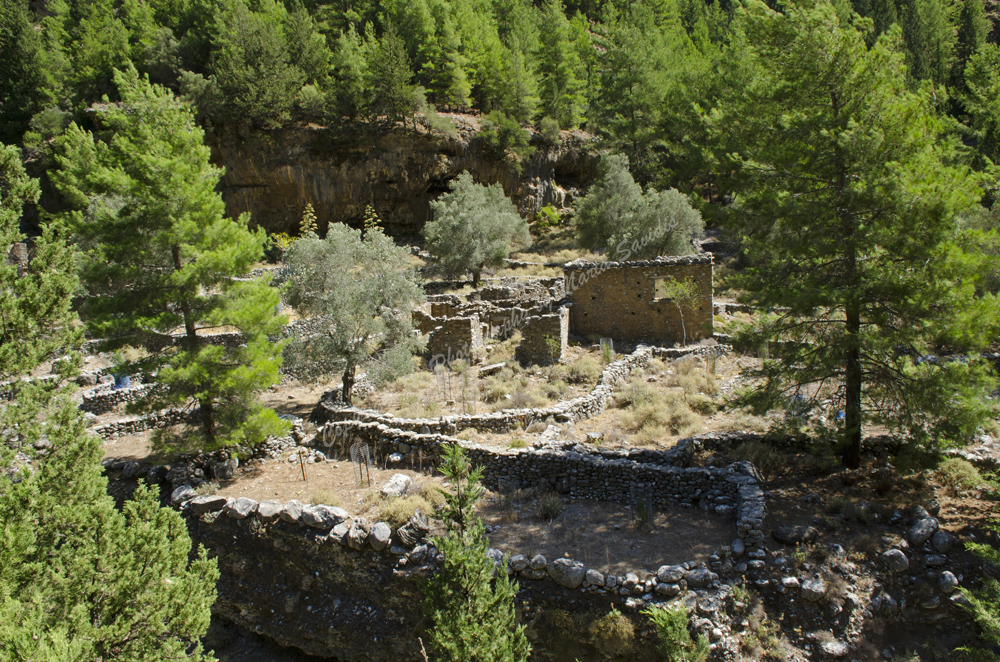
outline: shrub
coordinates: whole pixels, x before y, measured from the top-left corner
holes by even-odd
[[[517,437],[512,439],[509,443],[509,448],[515,449],[526,448],[526,443],[524,439],[519,437]]]
[[[544,519],[550,522],[561,514],[565,506],[564,502],[561,497],[553,493],[546,493],[539,497],[536,507],[536,513],[539,518]]]
[[[497,155],[505,159],[510,166],[521,172],[521,161],[530,157],[536,149],[529,144],[529,135],[515,119],[508,117],[500,111],[491,111],[482,123],[482,128],[477,137]]]
[[[690,408],[699,414],[709,416],[716,412],[716,404],[709,396],[699,393],[697,393],[687,398],[687,403]]]
[[[576,383],[594,383],[599,379],[602,371],[601,365],[595,359],[586,356],[579,359],[573,363],[570,369],[570,381]]]
[[[734,459],[741,461],[748,461],[755,465],[766,479],[771,477],[784,466],[785,462],[784,456],[768,444],[760,441],[748,441],[739,445],[733,452]]]
[[[341,507],[342,503],[341,499],[330,491],[324,489],[314,490],[310,499],[310,504],[321,504],[330,506]]]
[[[202,483],[195,488],[195,492],[200,496],[208,496],[216,494],[216,493],[220,487],[219,483],[207,481]]]
[[[659,636],[659,648],[667,662],[703,662],[707,659],[710,649],[709,642],[703,635],[699,635],[696,640],[691,637],[688,628],[688,615],[686,609],[683,605],[662,609],[651,606],[642,611],[648,616],[656,628]]]
[[[700,432],[703,428],[703,423],[700,417],[684,402],[675,396],[652,393],[624,416],[625,427],[633,431],[640,431],[653,427],[665,428],[675,435],[686,436]]]
[[[539,131],[545,140],[555,145],[559,145],[561,141],[561,134],[559,124],[557,120],[548,116],[544,116],[539,123]]]
[[[426,501],[431,510],[421,511],[428,515],[438,506],[445,503],[445,495],[440,487],[432,482],[424,482],[415,490],[411,488],[411,491],[417,493]]]
[[[412,517],[417,509],[426,514],[432,513],[433,509],[430,503],[420,495],[415,494],[404,497],[392,498],[382,503],[378,514],[379,519],[394,527],[402,526]]]
[[[635,630],[632,621],[612,607],[611,611],[601,618],[593,622],[588,629],[590,640],[593,646],[604,655],[613,658],[620,656],[625,656],[629,654],[635,641]]]
[[[958,458],[950,458],[943,462],[937,472],[938,479],[953,490],[972,489],[984,482],[976,467],[966,460]]]

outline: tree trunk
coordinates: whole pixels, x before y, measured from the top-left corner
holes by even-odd
[[[189,303],[186,298],[182,295],[180,306],[185,326],[185,347],[192,352],[196,352],[198,345],[198,338],[193,316]],[[207,398],[199,401],[202,417],[202,423],[207,445],[211,446],[216,441],[214,411],[214,399]],[[171,248],[175,271],[180,271],[183,267],[180,257],[180,247],[176,245]]]
[[[349,363],[343,375],[342,382],[342,400],[345,405],[350,406],[352,405],[352,394],[355,383],[355,372],[356,368],[353,364]]]
[[[473,287],[478,290],[481,278],[482,267],[480,267],[472,270],[473,283]]]
[[[846,465],[853,468],[860,466],[861,458],[862,408],[861,398],[862,386],[862,375],[860,355],[860,317],[856,305],[850,305],[847,311],[847,328],[849,345],[845,353],[845,446],[842,459]]]

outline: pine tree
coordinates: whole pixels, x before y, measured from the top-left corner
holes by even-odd
[[[159,371],[157,380],[166,386],[148,406],[199,402],[203,442],[210,448],[224,443],[255,442],[288,428],[273,412],[258,405],[255,393],[277,382],[282,346],[267,339],[279,333],[286,319],[275,314],[280,295],[263,280],[232,281],[262,257],[264,230],[248,231],[246,216],[234,221],[224,217],[224,203],[214,188],[221,172],[209,164],[209,150],[189,108],[168,91],[140,79],[134,69],[115,74],[122,105],[103,105],[95,109],[105,130],[100,139],[73,124],[61,139],[57,160],[61,167],[51,178],[73,209],[64,216],[84,246],[83,275],[90,295],[84,308],[89,329],[109,350],[127,344],[145,346],[153,354],[135,369]],[[235,348],[207,343],[205,330],[231,326],[243,333],[243,344]],[[176,346],[163,340],[176,327],[184,330]]]
[[[0,429],[9,431],[0,447],[0,557],[0,659],[40,662],[89,662],[93,660],[208,660],[197,642],[207,629],[219,571],[202,548],[192,561],[190,539],[179,513],[159,505],[158,493],[141,486],[120,512],[109,494],[100,461],[104,455],[100,437],[87,430],[77,405],[68,398],[66,381],[79,365],[80,332],[72,330],[71,298],[78,282],[73,254],[48,225],[36,241],[27,272],[19,278],[13,265],[0,265],[0,378],[8,380],[23,378],[47,359],[57,355],[58,381],[22,382],[14,399],[0,404]],[[23,203],[38,198],[38,183],[26,176],[15,148],[0,147],[0,243],[23,240],[18,229]]]
[[[312,236],[296,241],[284,256],[288,283],[287,300],[301,315],[311,318],[322,317],[330,322],[325,329],[313,335],[295,339],[286,352],[290,371],[307,379],[342,373],[342,401],[350,405],[357,368],[363,368],[374,383],[379,384],[412,371],[411,356],[420,346],[412,327],[412,310],[423,301],[423,292],[407,267],[409,252],[398,247],[375,226],[368,225],[363,240],[360,232],[341,224],[331,224],[324,239]]]
[[[351,27],[339,36],[332,60],[332,87],[328,112],[335,119],[345,118],[355,120],[368,114],[369,110],[368,88],[369,72],[369,53],[373,45],[366,41]]]
[[[964,108],[971,118],[971,123],[977,138],[977,149],[981,156],[989,159],[995,164],[1000,162],[1000,45],[987,43],[983,45],[970,60],[965,70],[966,93],[962,98]]]
[[[256,127],[267,127],[281,126],[288,118],[297,93],[304,82],[304,73],[293,64],[282,26],[282,12],[252,12],[245,2],[234,2],[217,15],[215,27],[217,34],[211,59],[212,80],[224,98],[223,119],[235,124],[249,124]],[[297,53],[303,58],[313,57],[314,53],[303,51]],[[321,63],[311,61],[310,66],[322,67]]]
[[[488,187],[475,183],[469,173],[463,172],[450,184],[450,191],[430,204],[434,217],[422,230],[429,251],[448,274],[457,275],[472,272],[474,287],[478,288],[482,270],[487,267],[501,267],[508,256],[511,245],[526,245],[529,239],[527,222],[521,218],[499,184],[494,184]]]
[[[94,660],[213,660],[202,652],[199,640],[208,628],[219,571],[204,547],[190,560],[191,541],[179,512],[160,506],[157,492],[142,485],[119,512],[107,490],[107,479],[101,475],[101,439],[89,432],[74,404],[64,401],[48,410],[45,431],[51,450],[46,457],[36,459],[34,471],[21,471],[15,479],[0,473],[0,525],[5,541],[0,547],[0,658],[5,660],[87,662]],[[26,449],[39,437],[24,438]]]
[[[562,128],[569,129],[577,127],[583,120],[585,99],[583,87],[585,76],[578,54],[571,40],[571,27],[566,17],[560,0],[549,0],[544,7],[537,55],[540,107],[541,113],[557,120]]]
[[[410,82],[412,78],[412,72],[404,43],[394,26],[390,22],[376,45],[371,51],[368,65],[372,97],[371,104],[371,112],[376,118],[382,116],[389,122],[403,121],[412,110],[413,87]]]
[[[440,470],[452,486],[453,493],[445,492],[446,505],[443,514],[448,533],[433,540],[434,544],[444,556],[442,567],[432,578],[423,581],[421,587],[424,593],[424,611],[433,624],[428,643],[436,659],[445,662],[521,662],[527,660],[531,649],[523,625],[518,625],[514,605],[517,587],[509,578],[503,567],[499,568],[488,554],[488,541],[482,521],[475,513],[475,506],[483,494],[481,469],[471,467],[461,447],[449,444],[444,449]]]
[[[958,31],[956,45],[955,61],[952,68],[951,83],[953,94],[961,95],[967,91],[965,84],[965,70],[970,60],[986,42],[986,38],[990,30],[990,24],[985,14],[983,0],[964,0],[959,17]]]
[[[81,331],[74,331],[70,323],[74,317],[70,307],[78,282],[75,272],[72,252],[53,226],[46,224],[42,236],[34,238],[32,255],[26,271],[19,276],[18,267],[4,260],[0,265],[0,381],[8,381],[26,374],[48,356],[71,348],[81,341]],[[36,202],[40,194],[39,182],[26,175],[18,150],[12,146],[0,145],[0,246],[8,250],[13,244],[26,241],[20,229],[20,220],[24,204]]]
[[[754,374],[760,385],[745,401],[761,410],[782,406],[793,393],[804,392],[816,405],[829,396],[845,415],[842,434],[844,462],[854,467],[860,463],[862,426],[873,421],[910,434],[914,442],[958,441],[972,434],[988,413],[987,394],[996,382],[981,360],[931,362],[914,360],[941,346],[974,353],[997,332],[998,310],[993,296],[976,296],[987,257],[963,247],[983,245],[981,235],[958,228],[957,215],[980,201],[979,177],[961,162],[969,155],[947,131],[929,85],[909,92],[903,57],[895,48],[899,32],[891,31],[868,49],[863,32],[840,25],[833,8],[825,2],[808,9],[790,6],[780,15],[756,1],[740,12],[743,35],[726,58],[736,69],[726,99],[705,117],[708,128],[720,140],[717,158],[737,176],[739,205],[733,207],[729,230],[742,237],[750,265],[738,279],[748,303],[761,310],[781,309],[741,335],[745,347],[770,346],[770,356]]]

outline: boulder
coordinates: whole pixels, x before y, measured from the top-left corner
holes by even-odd
[[[820,579],[809,579],[801,583],[800,593],[803,598],[811,602],[815,602],[823,598],[827,590],[827,586],[825,582]]]
[[[257,512],[259,505],[258,501],[245,497],[240,497],[227,505],[224,511],[227,516],[234,519],[244,519]]]
[[[218,462],[212,465],[212,473],[217,479],[224,480],[232,479],[239,464],[237,457],[232,457],[224,461]]]
[[[509,560],[509,564],[512,570],[519,572],[523,570],[528,567],[528,559],[524,555],[518,554],[519,555],[512,556]]]
[[[320,504],[314,504],[302,508],[301,515],[301,521],[305,524],[311,527],[321,529],[330,529],[339,523],[348,519],[349,515],[346,510],[337,507]]]
[[[570,559],[560,558],[547,565],[547,571],[549,575],[556,583],[567,588],[574,589],[579,588],[583,583],[586,573],[586,568],[582,563]]]
[[[195,515],[200,515],[211,512],[216,512],[221,511],[225,506],[228,500],[224,497],[219,495],[206,495],[193,497],[188,503],[188,509]]]
[[[947,554],[952,548],[954,541],[954,536],[950,533],[944,530],[939,529],[931,536],[931,545],[936,551],[942,554]]]
[[[397,537],[402,544],[407,547],[413,547],[420,543],[426,536],[430,529],[430,525],[426,517],[417,509],[409,521],[397,530]]]
[[[351,527],[352,523],[351,521],[346,521],[338,524],[332,529],[326,538],[327,542],[335,542],[341,544],[346,544],[346,539]]]
[[[676,597],[681,591],[680,585],[669,583],[658,583],[655,588],[656,593],[669,597]]]
[[[381,551],[388,547],[391,537],[392,531],[388,524],[382,522],[378,522],[372,526],[367,539],[369,544],[377,551]]]
[[[529,560],[528,565],[529,569],[534,570],[545,570],[547,565],[547,561],[545,557],[541,554],[537,554]]]
[[[585,582],[591,586],[598,586],[603,587],[605,582],[604,574],[594,569],[587,569],[585,577]]]
[[[259,516],[265,519],[272,519],[280,515],[284,505],[280,501],[274,500],[266,500],[259,503],[258,510],[257,512]]]
[[[819,534],[818,530],[811,526],[803,525],[781,525],[776,527],[772,531],[772,535],[773,539],[782,544],[789,545],[796,545],[815,542],[818,538]]]
[[[842,658],[847,656],[849,652],[849,647],[847,643],[837,640],[827,641],[820,644],[820,650],[825,655],[832,658]]]
[[[708,586],[719,579],[718,575],[705,568],[698,568],[685,573],[684,578],[687,582],[689,587],[694,588],[703,588]]]
[[[682,566],[672,565],[666,565],[660,567],[657,572],[657,578],[660,583],[673,583],[677,582],[684,577],[685,570]]]
[[[291,523],[297,523],[301,521],[302,516],[303,504],[296,500],[289,500],[283,507],[279,515],[282,520]]]
[[[347,536],[347,545],[353,549],[357,550],[361,550],[367,540],[369,529],[366,521],[362,518],[359,518],[353,522]]]
[[[734,539],[730,546],[733,556],[737,559],[743,555],[745,551],[745,546],[744,541],[738,538]]]
[[[938,579],[938,585],[940,590],[945,593],[951,593],[957,589],[959,585],[959,582],[956,576],[950,571],[943,571]]]
[[[895,549],[889,549],[881,555],[882,560],[886,567],[891,572],[902,572],[908,569],[909,565],[909,561],[907,557],[901,550]]]
[[[406,475],[397,473],[392,475],[388,481],[384,484],[380,490],[381,495],[386,498],[403,496],[413,481]]]
[[[938,529],[939,525],[938,520],[932,517],[927,517],[916,522],[910,529],[908,535],[908,539],[910,544],[915,547],[919,547],[929,540]]]
[[[123,466],[122,471],[122,477],[126,479],[134,478],[139,474],[140,470],[140,463],[132,461],[134,462],[128,462]]]
[[[173,490],[170,500],[172,505],[179,505],[195,498],[197,494],[193,488],[189,485],[182,485]]]

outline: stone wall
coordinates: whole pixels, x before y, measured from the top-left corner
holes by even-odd
[[[553,314],[530,317],[521,328],[522,334],[522,339],[515,352],[515,359],[524,365],[546,365],[561,361],[565,358],[565,354],[568,344],[569,316],[569,308],[563,307]]]
[[[127,404],[147,396],[157,385],[153,384],[142,384],[127,388],[96,390],[83,394],[80,409],[97,415],[112,411],[122,405]]]
[[[120,436],[137,434],[145,431],[182,423],[190,423],[193,415],[197,415],[197,409],[194,413],[178,408],[171,408],[143,416],[130,417],[92,428],[93,432],[106,440],[116,439]]]
[[[570,331],[576,335],[585,337],[594,334],[621,340],[663,342],[681,342],[685,334],[688,342],[711,337],[713,314],[713,261],[710,253],[690,256],[679,256],[646,261],[596,263],[574,262],[564,265],[566,291],[571,293]],[[692,309],[683,309],[683,320],[672,300],[657,298],[656,285],[659,279],[693,280],[698,286],[698,300]]]
[[[595,387],[586,395],[557,403],[551,407],[527,409],[512,409],[484,414],[447,416],[431,419],[402,419],[386,413],[344,406],[330,401],[321,401],[310,416],[317,426],[327,422],[356,421],[381,424],[395,429],[453,434],[469,428],[484,432],[508,432],[519,426],[525,427],[535,421],[542,421],[551,418],[556,422],[571,422],[587,419],[604,412],[613,395],[615,383],[626,378],[633,369],[645,366],[652,357],[673,360],[682,357],[725,353],[732,350],[727,345],[676,348],[651,348],[641,345],[632,354],[621,357],[605,367]]]
[[[471,363],[477,363],[481,358],[484,348],[482,332],[478,315],[473,315],[466,317],[453,318],[440,320],[439,325],[432,331],[428,340],[427,351],[431,358],[432,365],[449,364],[454,361],[461,359]]]

